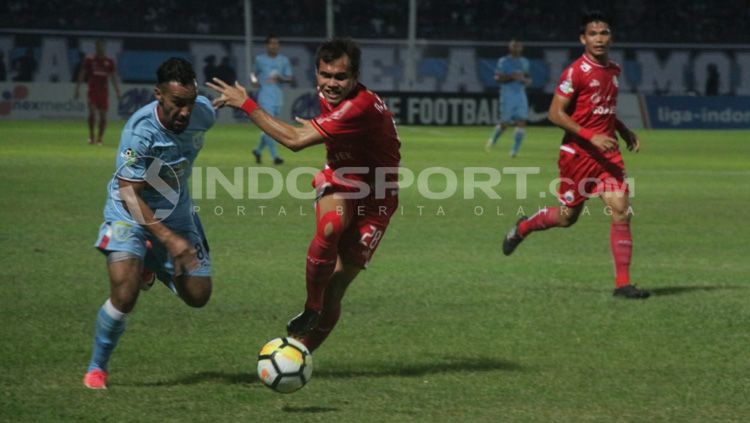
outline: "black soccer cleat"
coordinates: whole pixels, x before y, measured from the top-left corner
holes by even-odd
[[[317,326],[320,316],[320,312],[309,309],[305,309],[304,311],[293,318],[287,323],[287,331],[288,335],[297,338],[301,338],[311,331]]]
[[[274,159],[274,165],[280,165],[284,163],[284,160],[282,158],[278,157]]]
[[[646,290],[637,288],[635,285],[628,284],[619,288],[616,288],[613,293],[613,297],[619,297],[627,299],[645,299],[650,296],[650,292]]]
[[[255,150],[252,150],[252,153],[255,159],[256,164],[261,164],[261,154]]]
[[[522,216],[516,223],[508,232],[505,237],[503,241],[503,254],[507,256],[511,255],[524,238],[518,234],[518,228],[519,224],[528,218],[526,216]]]

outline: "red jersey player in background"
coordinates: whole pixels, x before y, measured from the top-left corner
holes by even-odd
[[[103,135],[106,127],[106,117],[108,109],[108,80],[111,79],[118,101],[121,97],[117,79],[116,66],[114,60],[105,55],[105,45],[103,40],[96,40],[96,53],[92,56],[87,56],[84,60],[79,73],[75,89],[74,98],[78,100],[81,83],[86,79],[88,86],[87,100],[88,108],[89,144],[102,144]],[[98,132],[96,138],[94,130],[97,113],[99,118]]]
[[[213,101],[216,107],[227,105],[244,110],[256,126],[283,145],[294,151],[324,142],[327,153],[327,166],[313,180],[317,193],[316,212],[316,232],[308,250],[306,266],[307,299],[303,311],[288,323],[287,330],[290,335],[299,338],[312,352],[324,341],[339,319],[342,298],[348,286],[368,263],[379,244],[398,203],[397,175],[400,158],[400,143],[391,113],[379,97],[358,82],[361,49],[351,40],[334,38],[321,45],[316,52],[316,76],[321,114],[309,121],[296,119],[303,126],[295,127],[273,117],[258,107],[248,96],[244,87],[236,82],[231,86],[216,78],[207,85],[222,94]]]
[[[558,163],[561,181],[557,191],[561,206],[542,210],[529,218],[522,217],[507,234],[503,243],[503,253],[509,256],[530,233],[556,227],[569,227],[577,221],[586,200],[593,195],[599,195],[612,214],[610,241],[615,267],[615,285],[614,296],[633,299],[645,299],[650,295],[648,291],[640,289],[630,284],[629,269],[632,252],[632,242],[630,226],[631,211],[623,161],[616,136],[617,131],[630,150],[638,153],[640,145],[638,137],[615,116],[620,66],[607,58],[612,36],[609,21],[601,12],[590,12],[583,17],[580,32],[580,41],[585,49],[584,54],[564,70],[552,101],[548,115],[551,122],[565,130]]]

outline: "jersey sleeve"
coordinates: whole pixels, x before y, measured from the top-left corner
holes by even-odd
[[[200,109],[201,115],[205,120],[206,130],[210,129],[215,123],[217,118],[217,111],[213,106],[211,102],[207,97],[201,95],[196,98],[196,107]]]
[[[501,57],[503,58],[498,59],[495,69],[495,73],[498,74],[504,74],[506,73],[504,69],[505,61],[505,57]]]
[[[122,134],[121,141],[116,161],[117,169],[115,173],[117,178],[136,182],[145,180],[147,165],[147,157],[151,156],[150,151],[150,143],[148,135],[139,133],[133,130],[125,130]]]
[[[324,117],[317,117],[311,120],[313,127],[323,136],[327,139],[345,140],[354,138],[358,135],[368,132],[368,115],[365,108],[358,107],[354,102],[347,100],[339,109]]]
[[[578,74],[575,70],[575,67],[571,65],[567,68],[564,71],[561,75],[558,85],[555,91],[555,94],[568,98],[572,97],[579,91],[580,87],[580,78]]]

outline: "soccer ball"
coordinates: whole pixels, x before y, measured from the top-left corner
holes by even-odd
[[[291,393],[303,387],[311,378],[313,367],[312,357],[309,351],[301,342],[289,337],[273,339],[264,345],[259,352],[257,370],[259,378],[267,386],[277,392],[284,393]]]

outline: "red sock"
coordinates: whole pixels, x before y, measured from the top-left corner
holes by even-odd
[[[335,211],[331,211],[318,220],[316,234],[309,246],[306,263],[306,277],[307,297],[305,308],[317,311],[322,310],[325,290],[330,282],[330,278],[334,271],[337,259],[338,244],[341,233],[341,220],[339,215]],[[329,223],[333,225],[332,231],[327,238],[325,235],[325,228]]]
[[[518,233],[521,237],[526,237],[530,232],[539,231],[558,226],[559,225],[558,208],[546,208],[539,211],[519,224]]]
[[[316,328],[310,332],[302,339],[302,343],[312,352],[320,346],[325,340],[334,328],[339,320],[341,309],[340,304],[335,307],[330,309],[325,309],[322,313],[318,324]]]
[[[616,279],[615,284],[617,288],[627,285],[630,281],[629,276],[629,269],[632,253],[632,240],[629,222],[622,222],[618,223],[612,223],[611,228],[611,248],[614,260],[615,274]]]

